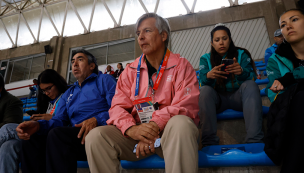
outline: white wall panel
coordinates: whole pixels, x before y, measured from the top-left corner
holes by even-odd
[[[234,22],[225,24],[231,30],[232,38],[236,46],[245,48],[249,51],[254,59],[260,59],[264,58],[264,54],[266,49],[271,46],[264,18],[259,18],[250,20]],[[210,52],[210,47],[211,37],[210,33],[215,26],[207,26],[199,28],[192,29],[172,32],[171,39],[171,50],[175,53],[179,53],[183,57],[189,60],[189,61],[195,69],[198,69],[200,57],[204,54]]]

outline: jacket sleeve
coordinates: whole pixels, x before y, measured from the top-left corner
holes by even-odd
[[[66,126],[70,124],[69,117],[67,111],[66,105],[67,99],[69,92],[65,92],[60,99],[59,104],[58,102],[58,107],[56,107],[56,113],[52,118],[52,119],[48,121],[46,120],[38,120],[39,124],[40,124],[40,128],[38,132],[38,134],[47,134],[47,132],[53,128],[58,127]],[[67,91],[69,91],[68,89]]]
[[[161,110],[157,110],[153,112],[151,121],[154,121],[159,127],[161,132],[165,127],[170,118],[176,115],[184,115],[189,117],[193,120],[197,118],[199,109],[198,105],[199,97],[200,91],[199,93],[199,88],[197,79],[196,74],[193,68],[189,62],[186,62],[186,65],[179,69],[175,77],[174,88],[175,93],[172,100],[171,105],[163,108]]]
[[[3,121],[0,123],[0,127],[1,127],[5,124],[10,123],[21,123],[23,119],[23,104],[20,100],[16,98],[17,99],[12,99],[11,98],[10,103],[6,104],[7,105],[4,109]]]
[[[116,92],[114,96],[112,101],[112,105],[109,111],[109,119],[106,123],[110,125],[115,125],[117,128],[121,130],[122,134],[125,134],[126,130],[130,128],[132,126],[136,125],[136,122],[134,118],[131,114],[132,111],[134,106],[133,105],[131,98],[130,100],[131,94],[131,88],[132,84],[131,80],[128,75],[131,72],[128,72],[129,68],[126,68],[124,73],[121,74],[118,80],[116,88]]]
[[[266,68],[267,76],[267,77],[269,80],[269,82],[266,87],[266,93],[270,100],[271,101],[273,101],[274,97],[275,94],[276,96],[276,93],[274,93],[270,90],[269,89],[273,84],[275,80],[281,77],[281,75],[277,62],[271,58],[270,58],[268,62],[268,64]]]
[[[199,67],[200,73],[199,77],[200,79],[199,83],[200,81],[200,86],[207,85],[211,86],[215,81],[214,79],[208,79],[207,77],[207,73],[212,70],[210,69],[209,68],[208,64],[207,59],[202,56],[200,59],[200,63]]]
[[[273,53],[270,49],[271,48],[267,48],[265,52],[265,56],[264,57],[266,66],[268,63],[268,61],[270,57]]]
[[[99,82],[98,88],[99,86],[99,91],[103,91],[103,94],[106,98],[107,104],[109,109],[110,107],[111,109],[111,104],[113,96],[115,95],[116,81],[111,75],[100,75],[101,79],[97,81]],[[103,111],[105,112],[101,112],[97,115],[95,116],[96,120],[97,118],[98,126],[107,125],[106,121],[109,119],[109,112],[107,111]]]
[[[243,70],[242,74],[238,75],[236,75],[237,80],[239,81],[254,80],[255,82],[256,78],[256,75],[253,69],[251,62],[251,58],[245,53],[243,53],[241,58],[241,62],[240,66],[244,69]]]

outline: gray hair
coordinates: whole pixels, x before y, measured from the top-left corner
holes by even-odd
[[[166,32],[168,36],[167,40],[165,40],[165,46],[168,47],[170,39],[171,34],[171,30],[168,20],[154,13],[145,13],[147,14],[143,14],[137,21],[135,25],[135,29],[137,30],[142,21],[143,21],[148,18],[154,18],[156,19],[156,23],[155,24],[157,29],[158,29],[160,35],[163,31]]]

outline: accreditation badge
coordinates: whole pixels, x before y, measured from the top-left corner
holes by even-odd
[[[133,101],[133,104],[135,107],[139,116],[141,123],[150,123],[148,122],[152,119],[152,115],[155,110],[153,105],[152,98],[153,97],[144,97],[146,98],[138,99]]]

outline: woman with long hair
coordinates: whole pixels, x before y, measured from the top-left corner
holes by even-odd
[[[62,76],[55,71],[56,70],[48,69],[41,73],[38,77],[38,81],[39,91],[37,102],[37,110],[38,114],[31,115],[31,119],[35,121],[40,120],[49,120],[55,115],[56,111],[56,107],[60,100],[61,95],[68,89],[67,83]],[[17,134],[16,129],[19,124],[11,123],[3,126],[0,130],[0,147],[5,143],[11,143],[12,149],[5,153],[6,158],[0,158],[0,160],[6,162],[0,165],[6,165],[0,168],[0,172],[11,173],[15,173],[19,172],[18,166],[19,164],[19,153],[21,149],[21,141]],[[0,157],[4,156],[3,154]]]
[[[245,141],[247,143],[261,143],[264,135],[262,131],[262,104],[260,96],[260,90],[255,82],[256,76],[255,72],[256,68],[253,60],[250,54],[246,49],[240,48],[235,46],[232,39],[230,30],[223,24],[217,24],[211,32],[211,52],[204,55],[200,58],[200,86],[201,86],[199,103],[200,109],[199,114],[200,120],[200,124],[202,131],[202,136],[201,141],[203,146],[214,145],[219,145],[219,137],[216,135],[217,131],[217,118],[216,114],[222,112],[227,109],[231,109],[244,112],[244,116],[247,134]]]
[[[266,88],[267,95],[272,103],[267,119],[268,130],[265,139],[265,151],[275,164],[281,165],[282,163],[281,172],[303,172],[302,164],[304,152],[303,148],[304,144],[304,128],[303,124],[304,120],[304,113],[303,109],[304,101],[304,87],[303,83],[304,73],[304,11],[299,9],[293,9],[285,12],[281,16],[279,22],[284,39],[283,43],[279,46],[275,53],[269,58],[268,64],[266,69],[268,75],[269,83]]]
[[[117,81],[120,75],[123,71],[124,69],[122,63],[118,63],[117,66],[117,70],[114,72],[113,77],[117,79]]]

